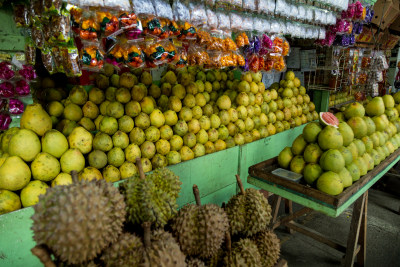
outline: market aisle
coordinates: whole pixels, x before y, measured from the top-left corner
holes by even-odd
[[[398,209],[400,202],[400,198],[380,191],[371,189],[369,192],[368,215],[367,250],[367,262],[366,266],[399,266],[400,258],[400,215],[394,212]],[[303,267],[320,266],[328,267],[340,265],[340,260],[343,254],[327,246],[317,242],[310,238],[298,233],[291,235],[287,234],[282,226],[276,232],[282,243],[281,253],[283,258],[287,260],[289,266]],[[345,211],[337,218],[332,218],[315,212],[309,215],[302,217],[296,221],[346,245],[346,239],[348,234],[351,217],[352,207]],[[298,205],[294,205],[294,210],[299,209]],[[280,212],[283,212],[282,206]]]

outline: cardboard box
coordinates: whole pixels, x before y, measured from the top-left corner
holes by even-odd
[[[399,0],[378,0],[375,4],[373,8],[374,12],[374,16],[372,20],[373,23],[377,25],[382,29],[385,29],[390,26],[391,23],[397,18],[400,13],[399,2]]]
[[[400,16],[398,16],[390,26],[389,28],[392,30],[394,30],[400,32]]]

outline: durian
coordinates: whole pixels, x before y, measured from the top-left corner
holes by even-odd
[[[49,188],[45,195],[41,196],[38,204],[33,207],[35,212],[32,217],[33,223],[32,229],[34,234],[33,238],[38,245],[46,245],[55,256],[57,260],[71,264],[80,264],[91,261],[104,249],[116,240],[121,232],[126,213],[125,209],[125,205],[123,197],[113,185],[108,183],[104,180],[94,181],[77,181],[77,175],[74,171],[75,183],[65,186],[60,186]]]
[[[157,266],[170,267],[179,267],[186,266],[185,256],[180,249],[178,244],[170,233],[160,229],[156,230],[150,235],[150,224],[144,223],[144,248],[143,261],[140,266],[147,267]]]
[[[199,257],[205,259],[212,257],[219,249],[224,239],[225,233],[228,229],[229,225],[228,219],[223,209],[213,204],[209,204],[201,206],[199,193],[196,185],[194,185],[193,190],[195,194],[196,205],[193,204],[187,205],[180,209],[176,217],[173,221],[171,226],[174,235],[177,239],[183,252],[188,256]]]
[[[124,233],[119,236],[118,240],[114,243],[102,253],[101,259],[104,263],[104,266],[110,267],[111,266],[127,267],[132,266],[139,266],[141,262],[144,251],[143,244],[141,238],[134,234],[128,233]]]
[[[233,243],[231,251],[228,251],[224,258],[224,266],[235,267],[259,267],[263,266],[261,261],[261,257],[262,258],[256,245],[253,241],[247,238],[238,240],[240,241]]]
[[[179,194],[180,186],[179,177],[175,176],[172,172],[166,169],[161,170],[157,170],[152,174],[145,176],[142,167],[140,159],[137,159],[137,164],[140,175],[129,178],[123,183],[120,186],[121,191],[125,197],[127,208],[127,212],[129,221],[134,224],[141,224],[144,222],[152,222],[158,227],[163,227],[177,212],[177,207],[176,200]],[[165,177],[164,181],[161,180]]]
[[[47,190],[46,194],[41,196],[38,204],[34,206],[35,213],[32,217],[33,223],[32,229],[34,234],[33,239],[40,245],[46,245],[52,252],[58,260],[71,264],[78,264],[87,262],[93,259],[105,248],[111,243],[117,240],[118,236],[122,231],[123,222],[125,221],[125,203],[123,197],[113,185],[108,183],[104,180],[94,181],[78,181],[74,172],[75,183],[65,186],[59,186],[53,187]]]
[[[228,216],[230,224],[230,230],[232,235],[243,234],[246,236],[252,236],[266,229],[271,219],[271,207],[268,203],[268,200],[257,190],[253,188],[244,189],[238,174],[237,179],[241,192],[237,195],[232,197],[226,205],[225,210]]]
[[[256,235],[254,240],[262,257],[262,266],[266,267],[270,267],[275,265],[277,262],[279,258],[280,252],[280,242],[278,238],[272,231],[273,230],[266,230],[262,232],[261,232]]]
[[[206,266],[205,263],[201,260],[197,258],[187,258],[186,261],[188,267],[204,267]]]

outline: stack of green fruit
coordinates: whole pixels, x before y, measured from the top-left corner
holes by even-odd
[[[99,179],[114,182],[137,174],[136,157],[140,157],[145,172],[158,168],[188,160],[238,145],[242,145],[291,128],[316,119],[315,107],[293,72],[288,72],[284,80],[274,84],[267,91],[261,81],[262,73],[244,73],[240,79],[235,79],[233,71],[204,71],[193,66],[179,72],[168,70],[162,75],[160,86],[154,84],[150,72],[138,70],[117,75],[113,67],[106,64],[103,74],[97,74],[95,78],[96,86],[87,91],[81,86],[74,86],[67,95],[62,88],[55,88],[55,82],[48,78],[42,80],[45,111],[39,103],[28,107],[21,118],[21,128],[11,128],[2,135],[2,159],[4,166],[0,167],[0,190],[5,189],[14,201],[9,201],[3,213],[17,209],[21,206],[20,197],[24,207],[34,205],[49,185],[66,184],[71,183],[70,170],[77,170],[81,178],[86,180]],[[5,178],[12,172],[10,156],[16,156],[27,171],[20,177]],[[20,196],[11,192],[22,190]],[[15,144],[19,146],[18,153],[14,148]],[[22,180],[21,184],[12,186]]]
[[[311,185],[315,185],[319,190],[331,195],[338,195],[347,187],[371,170],[397,149],[400,144],[400,121],[393,97],[389,95],[381,97],[375,97],[364,106],[357,102],[348,105],[344,112],[335,113],[338,120],[327,123],[322,115],[320,123],[312,122],[304,128],[303,134],[296,138],[291,147],[287,147],[279,154],[278,159],[280,166],[303,175],[306,182]]]
[[[346,92],[336,92],[338,93],[330,94],[329,99],[329,106],[331,107],[337,105],[339,105],[345,102],[347,102],[353,100],[354,100],[354,95],[350,95]]]

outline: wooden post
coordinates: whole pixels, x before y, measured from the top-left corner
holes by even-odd
[[[293,214],[293,205],[291,200],[285,199],[285,213],[288,214],[289,214],[289,216]],[[286,227],[286,230],[291,234],[295,233],[294,232],[292,228]]]
[[[364,266],[366,262],[366,247],[367,241],[366,243],[367,235],[367,218],[368,198],[368,191],[366,191],[365,194],[365,201],[362,215],[362,219],[360,229],[360,233],[358,242],[360,245],[360,250],[358,254],[357,255],[357,262],[359,266]]]
[[[353,267],[358,241],[360,231],[360,227],[362,219],[364,208],[366,193],[364,193],[355,203],[353,208],[352,219],[350,227],[350,231],[348,236],[346,253],[345,258],[345,267]]]
[[[279,209],[281,200],[282,197],[278,195],[274,195],[274,197],[272,205],[272,215],[273,215],[272,219],[270,223],[271,228],[275,223],[276,222]]]

